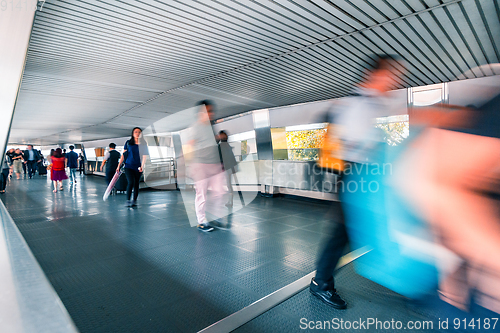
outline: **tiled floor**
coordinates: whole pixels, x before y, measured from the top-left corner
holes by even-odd
[[[124,208],[125,196],[118,194],[103,203],[104,179],[92,176],[82,176],[76,187],[65,183],[65,190],[54,195],[45,177],[11,181],[2,199],[40,264],[81,332],[195,332],[233,313],[314,270],[314,262],[323,231],[333,213],[331,205],[292,199],[258,197],[241,210],[233,214],[231,229],[205,234],[190,227],[179,192],[145,191],[140,193],[138,209]]]

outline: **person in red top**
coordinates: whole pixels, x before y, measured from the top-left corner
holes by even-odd
[[[54,185],[54,189],[53,192],[56,193],[57,191],[57,183],[59,183],[59,190],[63,190],[62,180],[68,179],[65,169],[66,167],[66,158],[62,154],[61,148],[57,148],[54,153],[51,157],[52,166],[51,171],[51,179]]]

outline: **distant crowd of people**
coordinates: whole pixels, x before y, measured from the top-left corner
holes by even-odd
[[[68,169],[69,173],[70,182],[76,184],[76,171],[79,170],[82,174],[84,165],[84,157],[82,153],[78,154],[74,152],[75,146],[69,146],[70,152],[66,154],[66,149],[57,148],[51,150],[50,155],[45,158],[41,151],[33,148],[33,145],[28,145],[26,150],[17,149],[12,148],[7,151],[4,159],[0,176],[0,193],[5,193],[8,181],[12,179],[14,174],[19,181],[25,174],[29,180],[34,177],[38,171],[38,175],[46,175],[49,169],[51,179],[54,183],[54,192],[63,189],[62,180],[69,179],[65,169]]]

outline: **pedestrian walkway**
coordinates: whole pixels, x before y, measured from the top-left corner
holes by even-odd
[[[66,182],[64,191],[54,194],[46,177],[11,181],[2,199],[36,258],[81,332],[196,332],[234,313],[256,301],[314,271],[316,256],[322,235],[331,217],[331,204],[286,198],[268,198],[258,197],[245,208],[233,214],[231,228],[203,234],[190,226],[179,191],[145,191],[141,194],[138,208],[124,208],[125,196],[118,194],[103,202],[102,195],[106,187],[104,179],[91,176],[79,177],[77,185],[69,186]],[[338,272],[338,291],[348,300],[349,309],[341,311],[329,308],[311,295],[307,289],[239,328],[237,332],[302,332],[300,319],[328,321],[337,318],[351,319],[371,317],[380,319],[393,318],[403,321],[418,318],[406,309],[404,298],[357,275],[351,263]]]

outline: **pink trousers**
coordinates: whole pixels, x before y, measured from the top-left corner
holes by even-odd
[[[223,206],[223,197],[225,193],[223,185],[224,185],[225,181],[224,173],[221,164],[214,164],[192,163],[190,174],[195,183],[195,190],[196,194],[195,199],[195,207],[198,224],[207,223],[206,212],[208,207],[209,212],[217,218],[222,217],[224,213]],[[207,208],[207,195],[209,187],[212,194],[210,204]]]

